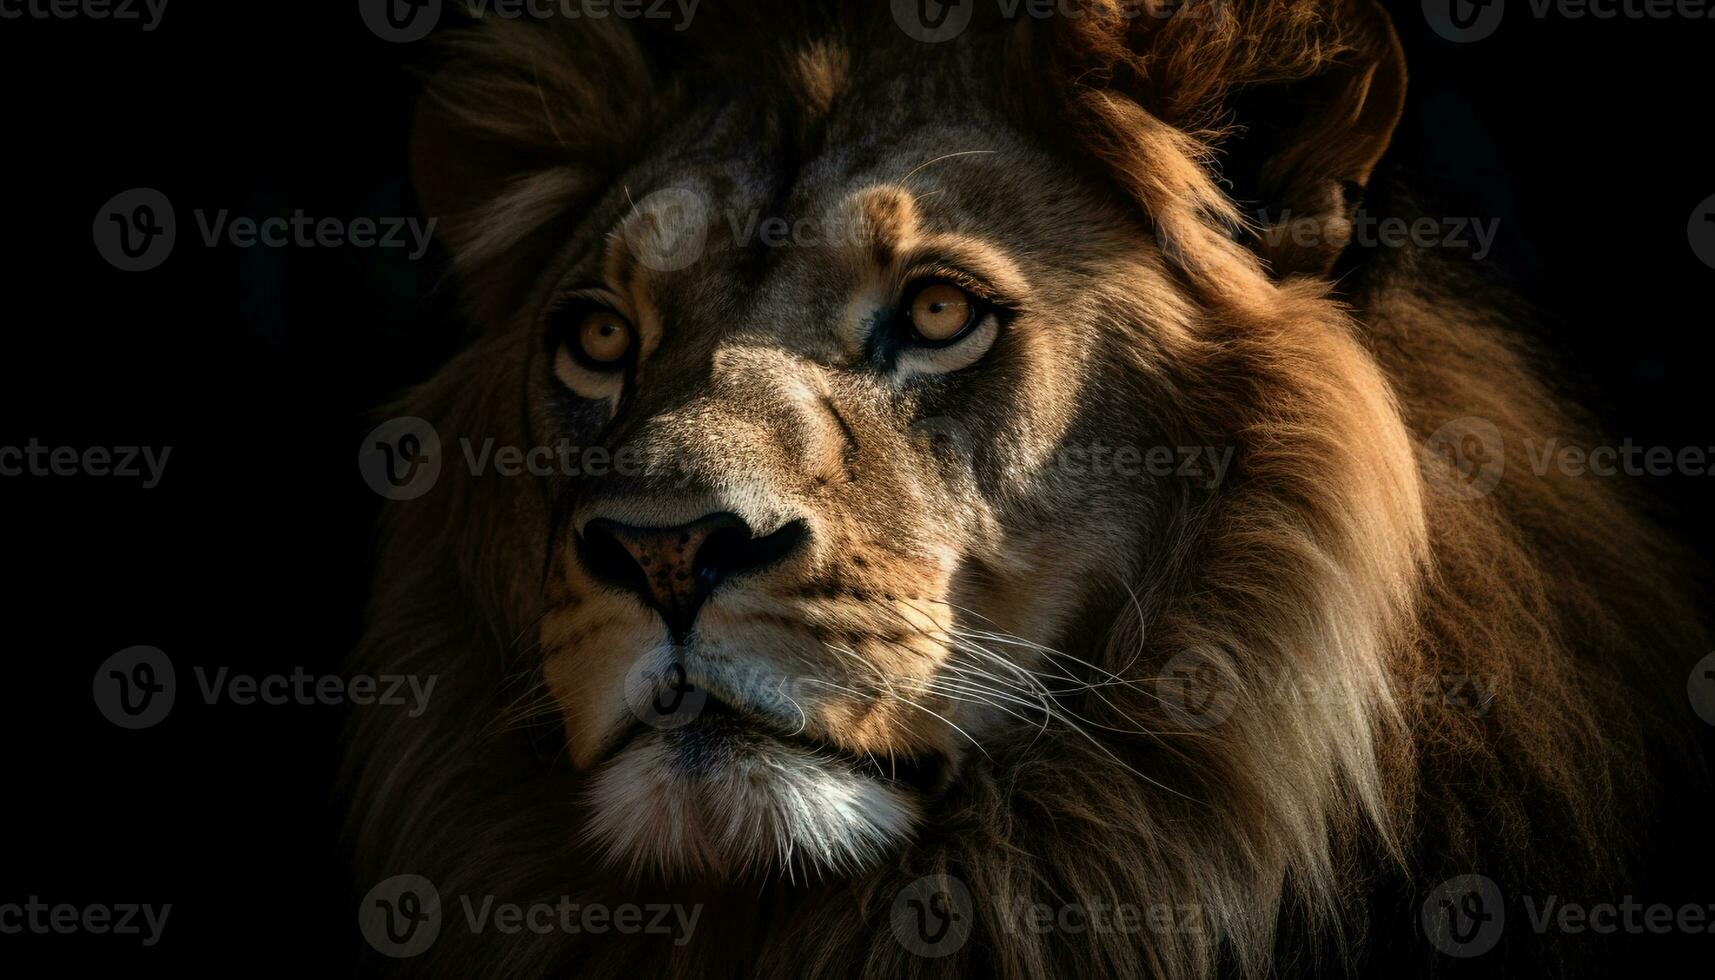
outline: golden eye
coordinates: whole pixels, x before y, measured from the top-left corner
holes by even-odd
[[[632,331],[628,322],[618,315],[608,310],[592,310],[584,315],[578,331],[578,342],[581,352],[588,361],[597,367],[617,366],[630,352],[633,341]]]
[[[931,283],[917,291],[910,302],[909,314],[916,336],[930,343],[942,343],[955,339],[967,329],[975,318],[976,304],[964,290],[947,283]]]

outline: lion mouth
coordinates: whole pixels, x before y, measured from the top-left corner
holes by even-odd
[[[775,755],[780,747],[797,751],[789,757],[804,753],[817,765],[842,769],[854,777],[871,780],[932,798],[944,793],[950,784],[951,762],[939,751],[883,755],[851,751],[835,744],[788,730],[711,696],[689,723],[663,731],[640,722],[616,747],[617,752],[647,733],[657,732],[672,749],[674,767],[679,778],[690,779],[728,767],[742,756]]]

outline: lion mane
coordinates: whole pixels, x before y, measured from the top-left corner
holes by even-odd
[[[1169,518],[1176,547],[1138,569],[1119,621],[1092,626],[1081,656],[1130,680],[1079,706],[1096,738],[1055,737],[970,770],[930,823],[876,867],[841,879],[685,884],[617,875],[577,839],[588,807],[553,727],[512,723],[540,691],[529,637],[541,610],[546,505],[525,482],[447,469],[433,494],[385,508],[369,621],[352,670],[438,675],[435,700],[419,718],[357,712],[348,732],[343,790],[357,891],[402,872],[432,880],[455,917],[455,900],[701,903],[697,934],[682,947],[639,936],[473,932],[448,926],[423,958],[368,965],[438,975],[861,977],[1172,977],[1424,973],[1445,960],[1420,934],[1419,906],[1439,882],[1481,872],[1511,894],[1617,895],[1647,858],[1644,828],[1663,826],[1663,789],[1702,794],[1703,770],[1683,696],[1686,671],[1710,646],[1691,597],[1696,563],[1651,520],[1649,501],[1613,480],[1531,471],[1523,441],[1550,436],[1588,446],[1601,437],[1544,367],[1525,309],[1453,262],[1405,250],[1327,250],[1286,241],[1235,202],[1262,199],[1319,223],[1317,242],[1342,241],[1352,188],[1301,179],[1343,165],[1365,184],[1387,138],[1352,161],[1315,159],[1331,121],[1294,109],[1367,89],[1358,133],[1391,131],[1403,101],[1404,72],[1387,18],[1366,3],[1196,1],[1175,5],[1083,3],[1086,16],[978,22],[1005,67],[994,97],[1137,204],[1174,267],[1176,281],[1134,283],[1138,306],[1194,305],[1199,330],[1142,340],[1134,371],[1181,395],[1163,424],[1186,445],[1237,445],[1239,469],[1216,493],[1186,496]],[[669,37],[594,20],[571,29],[506,21],[455,32],[429,88],[413,161],[420,191],[439,208],[460,292],[477,324],[493,320],[532,255],[553,247],[554,222],[620,168],[705,77],[737,78],[777,100],[782,132],[812,131],[891,28],[885,5],[713,4],[690,32]],[[387,412],[431,420],[449,448],[461,436],[527,445],[515,335],[490,330]],[[890,929],[891,904],[909,883],[938,874],[959,880],[972,896],[972,938],[943,958],[917,956]],[[1449,486],[1435,433],[1466,417],[1494,424],[1506,473],[1486,494]],[[1028,929],[1022,910],[1125,906],[1184,910],[1172,928],[1078,932]],[[1215,676],[1227,722],[1191,729],[1155,682],[1186,661]],[[1295,126],[1307,151],[1246,169],[1251,144]],[[1546,953],[1511,933],[1487,964],[1530,963]],[[1381,177],[1369,183],[1366,208],[1411,208]]]

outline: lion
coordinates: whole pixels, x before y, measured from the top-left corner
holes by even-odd
[[[371,612],[353,669],[441,679],[420,717],[357,711],[347,739],[344,790],[357,891],[404,874],[433,884],[441,919],[433,944],[368,966],[431,975],[734,977],[1244,977],[1577,969],[1621,948],[1512,924],[1483,941],[1486,894],[1616,899],[1676,845],[1672,804],[1705,800],[1707,777],[1685,677],[1710,644],[1694,603],[1701,571],[1632,486],[1529,467],[1526,439],[1600,440],[1532,337],[1532,313],[1456,260],[1427,249],[1353,245],[1358,215],[1418,213],[1382,163],[1405,104],[1407,68],[1389,16],[1367,0],[1083,2],[1040,16],[977,5],[968,24],[911,19],[919,4],[709,3],[682,32],[615,18],[485,18],[447,33],[415,123],[411,170],[474,329],[465,351],[387,410],[433,427],[443,461],[432,489],[386,506]],[[671,907],[692,927],[668,937],[619,911]],[[488,914],[501,905],[528,910],[510,929]],[[523,469],[477,464],[513,448]]]

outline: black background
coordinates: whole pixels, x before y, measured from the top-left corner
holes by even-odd
[[[173,904],[160,945],[143,950],[132,936],[0,936],[0,968],[28,962],[64,970],[94,962],[162,969],[198,964],[253,973],[343,972],[360,941],[336,843],[332,781],[341,712],[333,707],[205,705],[196,694],[193,665],[242,673],[335,672],[360,630],[378,499],[359,478],[355,458],[369,410],[446,359],[461,334],[439,282],[439,252],[413,263],[397,250],[205,248],[192,211],[349,217],[414,214],[404,168],[417,45],[390,45],[367,32],[352,0],[274,4],[174,0],[153,33],[122,22],[0,20],[4,212],[0,241],[7,307],[0,352],[0,445],[173,447],[162,484],[145,492],[134,479],[2,477],[6,613],[14,629],[3,663],[0,901]],[[1704,337],[1715,274],[1687,246],[1687,220],[1715,187],[1706,129],[1715,21],[1534,19],[1525,0],[1512,0],[1500,31],[1480,43],[1452,44],[1432,34],[1415,2],[1395,10],[1413,67],[1413,100],[1392,156],[1434,190],[1437,214],[1502,219],[1493,266],[1531,299],[1563,315],[1548,336],[1591,387],[1606,424],[1643,445],[1713,445]],[[89,693],[96,664],[137,643],[162,647],[179,667],[180,698],[167,721],[141,733],[116,729],[97,712]],[[161,189],[178,211],[179,243],[166,265],[144,274],[115,271],[92,247],[91,221],[107,199],[133,186]],[[1709,476],[1654,480],[1679,508],[1681,532],[1710,553]]]

